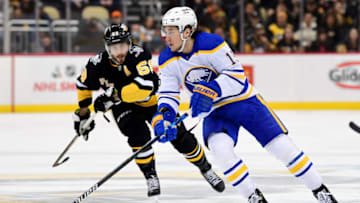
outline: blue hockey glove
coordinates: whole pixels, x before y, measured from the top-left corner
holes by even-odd
[[[154,134],[157,136],[162,136],[159,140],[159,142],[165,143],[166,142],[176,139],[177,132],[177,128],[176,126],[170,127],[171,123],[173,123],[175,120],[176,115],[175,111],[173,111],[166,107],[163,108],[159,107],[160,110],[153,116],[152,121],[151,123],[154,130]]]
[[[192,117],[196,117],[200,115],[201,113],[205,113],[210,112],[211,109],[213,104],[213,101],[216,97],[221,96],[221,91],[219,86],[217,82],[216,81],[212,81],[208,83],[203,81],[200,81],[193,89],[193,94],[191,97],[190,104],[190,108],[192,108]]]

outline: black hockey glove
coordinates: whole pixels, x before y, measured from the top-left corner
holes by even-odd
[[[90,124],[89,127],[84,130],[84,132],[80,132],[80,131],[83,127],[87,120],[89,119],[90,115],[90,109],[85,116],[80,116],[80,109],[76,109],[73,115],[74,125],[75,130],[78,136],[83,136],[83,137],[87,142],[88,138],[88,135],[90,131],[94,129],[95,125],[95,123],[93,120]]]
[[[106,113],[112,106],[120,103],[120,102],[119,98],[117,101],[114,96],[115,95],[117,95],[117,90],[113,88],[109,88],[106,92],[100,95],[95,99],[94,106],[95,112],[99,112],[98,111]]]

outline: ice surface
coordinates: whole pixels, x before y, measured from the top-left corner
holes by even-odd
[[[52,169],[52,164],[74,135],[71,113],[51,113],[47,114],[0,114],[0,203],[69,203],[99,180],[124,160],[131,155],[131,149],[127,144],[126,137],[121,135],[114,123],[106,123],[102,117],[96,118],[96,129],[91,133],[88,143],[79,138],[68,153],[70,159],[61,166]],[[289,135],[295,142],[311,159],[324,178],[325,182],[341,203],[360,203],[360,135],[351,130],[347,125],[350,120],[360,123],[360,111],[276,111],[289,130]],[[216,193],[204,180],[195,167],[190,164],[169,144],[156,143],[154,147],[156,155],[156,166],[160,177],[162,192],[160,203],[239,203],[246,202],[228,183],[224,193]],[[316,203],[311,193],[300,181],[292,177],[283,165],[264,150],[246,130],[241,129],[236,150],[248,166],[251,175],[270,203]],[[84,202],[92,203],[147,202],[145,181],[135,163],[131,163],[88,197]],[[198,139],[203,143],[201,136],[202,126],[197,126],[195,130]],[[211,154],[206,150],[207,157],[214,166],[215,170],[220,172],[212,160]],[[195,119],[186,119],[186,123],[189,128]]]

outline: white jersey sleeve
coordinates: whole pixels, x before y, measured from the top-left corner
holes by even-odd
[[[177,112],[180,104],[180,81],[178,76],[175,70],[176,70],[176,63],[173,63],[169,64],[164,64],[160,66],[159,65],[160,79],[160,85],[159,89],[157,93],[158,99],[158,106],[160,107],[167,104],[168,105],[173,108],[174,111]],[[159,64],[162,64],[162,59],[167,56],[165,55],[167,54],[161,53],[159,57]]]
[[[221,89],[221,98],[217,98],[219,99],[237,96],[246,93],[249,87],[249,84],[244,72],[243,68],[239,62],[235,57],[231,49],[224,41],[213,53],[209,55],[208,59],[213,68],[217,71],[219,75],[215,80],[219,85]]]

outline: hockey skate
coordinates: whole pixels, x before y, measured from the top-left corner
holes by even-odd
[[[313,191],[313,193],[315,197],[318,201],[320,203],[337,203],[337,201],[325,185],[321,185],[320,188],[317,189]]]
[[[254,193],[248,198],[248,203],[268,203],[259,189],[256,189]]]
[[[225,188],[225,185],[222,179],[211,169],[210,169],[205,172],[202,172],[203,177],[206,179],[206,180],[215,190],[219,192],[223,192]]]
[[[155,175],[150,175],[150,177],[146,179],[148,188],[148,197],[152,197],[160,195],[160,183],[158,177]]]

